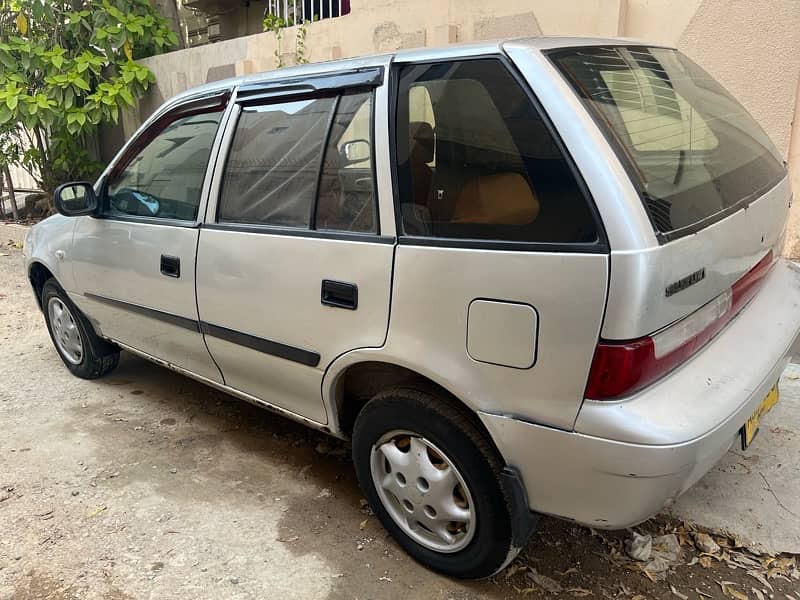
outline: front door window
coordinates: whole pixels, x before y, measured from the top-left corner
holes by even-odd
[[[104,198],[104,211],[105,216],[145,217],[194,221],[197,217],[203,183],[212,147],[223,111],[221,107],[208,112],[188,114],[178,111],[160,118],[150,130],[145,131],[111,172]]]

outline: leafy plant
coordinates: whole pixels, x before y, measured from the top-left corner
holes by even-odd
[[[23,136],[26,143],[15,162],[30,172],[42,189],[49,192],[66,180],[92,178],[100,167],[91,159],[86,147],[101,124],[118,122],[121,110],[134,106],[155,79],[150,70],[135,61],[139,58],[167,50],[177,44],[176,34],[169,29],[167,20],[159,16],[148,0],[0,0],[0,127],[16,124],[15,134]],[[0,146],[4,132],[0,129]]]
[[[305,21],[303,21],[297,29],[295,43],[295,48],[296,60],[298,64],[307,64],[309,61],[307,54],[306,42],[307,30]]]
[[[288,21],[276,15],[269,13],[264,16],[263,23],[264,32],[274,32],[276,39],[276,48],[274,52],[276,63],[276,68],[280,68],[283,66],[281,49],[282,35],[282,30],[286,27],[290,26],[293,22],[290,16]]]
[[[285,19],[274,14],[269,13],[264,15],[263,24],[263,30],[266,32],[273,32],[276,37],[276,48],[274,52],[276,68],[283,68],[282,47],[282,37],[283,29],[298,25],[295,38],[295,55],[297,64],[306,64],[310,61],[307,52],[306,42],[307,32],[307,20],[296,21],[292,15]],[[311,19],[312,22],[318,20],[316,16]]]

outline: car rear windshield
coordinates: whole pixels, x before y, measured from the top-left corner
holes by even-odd
[[[671,49],[627,46],[623,47],[584,47],[552,51],[548,55],[585,103],[626,167],[641,196],[655,230],[668,240],[696,231],[745,205],[778,183],[786,175],[779,154],[763,130],[739,103],[705,71],[681,53]]]

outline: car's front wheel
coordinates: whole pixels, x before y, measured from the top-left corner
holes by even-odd
[[[384,526],[407,552],[423,564],[448,575],[461,578],[482,578],[496,573],[515,557],[519,549],[513,547],[510,503],[501,483],[502,464],[491,445],[473,423],[457,408],[425,391],[407,388],[398,388],[377,395],[359,413],[353,431],[353,457],[361,489]]]
[[[81,378],[90,379],[101,377],[114,369],[119,361],[119,349],[96,335],[91,325],[72,302],[64,290],[51,278],[42,287],[42,306],[49,334],[60,357],[71,373]]]

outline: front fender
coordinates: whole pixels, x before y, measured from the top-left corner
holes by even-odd
[[[26,275],[30,278],[30,271],[33,263],[39,263],[45,267],[51,272],[62,288],[69,292],[74,292],[76,288],[71,259],[75,226],[78,218],[70,218],[59,215],[53,215],[30,228],[26,236],[23,248],[25,260]]]

